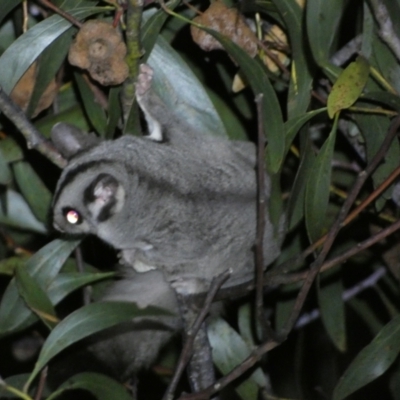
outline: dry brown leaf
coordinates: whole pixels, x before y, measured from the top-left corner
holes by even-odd
[[[278,60],[281,64],[286,66],[289,64],[290,60],[285,52],[279,50],[274,48],[275,47],[280,48],[288,46],[287,36],[283,30],[277,25],[272,25],[268,32],[264,35],[264,43],[269,43],[270,51]],[[279,66],[276,64],[275,60],[265,53],[262,59],[263,62],[271,72],[276,73],[280,70]]]
[[[30,101],[34,88],[36,81],[36,76],[37,64],[35,61],[27,70],[18,82],[12,91],[10,95],[11,99],[23,110],[26,111]],[[42,95],[37,105],[35,110],[31,116],[34,117],[42,111],[47,108],[52,104],[57,93],[58,89],[55,79],[52,79]]]
[[[221,1],[216,1],[201,15],[193,19],[195,22],[206,26],[230,38],[235,43],[248,53],[252,58],[257,54],[257,41],[255,35],[248,26],[236,8],[229,8]],[[216,49],[223,49],[222,45],[210,35],[195,26],[191,26],[191,32],[193,40],[205,51],[210,51]]]
[[[129,72],[127,63],[125,62],[126,50],[126,46],[122,39],[121,34],[110,24],[104,21],[94,20],[89,20],[83,24],[70,48],[68,59],[71,64],[81,68],[87,70],[93,79],[106,86],[120,84],[127,78]]]

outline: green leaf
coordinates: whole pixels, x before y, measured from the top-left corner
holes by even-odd
[[[391,108],[392,108],[398,112],[400,112],[400,97],[391,93],[384,91],[380,91],[382,92],[369,92],[361,95],[361,96],[358,101],[367,101],[378,102],[383,104]]]
[[[52,400],[68,390],[83,389],[92,393],[97,399],[102,400],[118,399],[119,400],[132,400],[132,396],[129,394],[124,386],[113,379],[102,374],[90,372],[85,372],[73,376],[63,383],[52,395],[47,398],[47,400]]]
[[[0,150],[0,185],[4,185],[5,186],[10,184],[12,180],[12,176],[11,171],[7,162],[7,160],[5,156],[4,157],[3,152],[4,151]]]
[[[14,273],[15,268],[19,266],[25,266],[27,259],[27,257],[15,256],[1,260],[0,263],[0,274],[3,274],[12,276]]]
[[[348,65],[338,78],[332,88],[331,92],[328,97],[327,106],[328,114],[330,118],[333,118],[336,113],[341,110],[346,109],[353,105],[360,96],[367,82],[369,74],[369,64],[363,57],[359,56],[355,61]]]
[[[370,307],[367,301],[361,300],[355,296],[354,298],[350,299],[347,303],[359,316],[362,319],[373,335],[376,335],[382,329],[383,325],[379,318],[375,313]]]
[[[380,115],[358,114],[355,117],[356,122],[360,129],[366,143],[367,157],[368,163],[375,156],[387,134],[390,125],[390,121],[388,117]],[[400,147],[398,141],[393,141],[384,158],[384,162],[380,164],[374,172],[372,177],[374,188],[377,188],[391,173],[398,165],[398,161],[400,158]],[[381,210],[385,204],[386,200],[390,199],[393,191],[393,186],[390,186],[375,202],[377,210]]]
[[[5,195],[5,201],[6,205],[4,208],[0,206],[0,223],[23,230],[31,231],[43,234],[47,233],[46,227],[39,221],[36,218],[22,196],[18,193],[9,189]]]
[[[76,247],[79,242],[73,241],[54,240],[54,241],[45,246],[36,253],[27,261],[26,266],[27,271],[36,281],[42,289],[46,291],[58,273],[65,261],[69,256],[72,250]],[[14,278],[9,284],[3,296],[0,306],[0,335],[10,334],[25,327],[36,320],[31,311],[26,305],[23,299],[20,297],[16,285]]]
[[[16,181],[22,194],[37,218],[42,222],[47,222],[51,203],[52,195],[42,181],[28,162],[20,161],[13,163],[13,169]]]
[[[184,121],[196,132],[200,134],[206,134],[214,136],[227,137],[225,128],[213,104],[209,98],[202,84],[179,55],[166,41],[162,36],[159,36],[147,63],[153,68],[154,74],[152,87],[165,104],[178,119]]]
[[[107,127],[105,133],[105,139],[113,139],[117,126],[122,114],[120,99],[121,86],[111,87],[109,91],[108,102],[108,114]]]
[[[7,14],[20,3],[21,3],[21,0],[1,0],[0,15],[0,24]]]
[[[321,109],[311,111],[290,119],[284,123],[285,139],[285,155],[289,150],[291,145],[297,133],[303,125],[307,123],[311,119],[315,116],[326,110],[326,108],[319,108]]]
[[[3,156],[7,163],[23,160],[24,159],[24,155],[22,149],[12,138],[8,137],[0,141],[0,150]]]
[[[341,378],[333,393],[333,400],[341,400],[355,391],[371,382],[383,374],[392,364],[398,356],[400,349],[400,315],[398,315],[387,324],[383,328],[370,344],[363,349],[352,362]]]
[[[322,66],[323,64],[327,63],[332,54],[332,50],[334,41],[337,37],[337,29],[342,18],[347,0],[338,0],[327,2],[324,0],[307,0],[306,5],[306,13],[307,35],[311,51],[314,58],[318,65]]]
[[[38,60],[38,64],[36,69],[35,84],[26,113],[30,117],[35,110],[40,99],[43,94],[52,80],[55,79],[56,75],[65,59],[72,41],[72,38],[78,29],[74,28],[66,31],[51,43],[43,52]]]
[[[104,138],[107,125],[107,121],[105,113],[103,109],[100,105],[96,100],[95,95],[91,89],[89,85],[80,72],[75,72],[74,77],[76,82],[83,102],[84,108],[89,119],[94,128],[99,135]]]
[[[141,42],[144,53],[141,62],[145,63],[150,55],[155,45],[160,33],[163,26],[169,15],[161,8],[155,12],[147,18],[148,13],[145,12],[143,16],[144,23],[141,29]],[[179,3],[179,0],[174,0],[166,4],[169,10],[174,10]]]
[[[252,349],[246,343],[236,331],[232,328],[223,320],[219,318],[212,320],[208,327],[208,337],[212,350],[212,354],[214,362],[217,367],[224,375],[228,373],[250,355]],[[260,376],[256,376],[263,373],[258,368],[249,378],[235,387],[235,390],[242,399],[247,400],[257,399],[259,383]],[[262,387],[265,383],[265,379],[261,379]]]
[[[313,243],[321,236],[325,221],[329,201],[331,178],[331,167],[336,137],[338,114],[336,115],[333,126],[328,138],[325,142],[315,160],[314,167],[309,176],[306,188],[305,205],[305,210],[306,226],[309,237]]]
[[[344,302],[342,297],[344,289],[340,276],[336,276],[340,268],[336,268],[324,273],[318,280],[318,301],[322,320],[326,330],[334,344],[339,351],[344,352],[347,346],[346,339],[345,314]]]
[[[295,0],[274,0],[273,2],[280,13],[282,18],[285,22],[289,33],[292,58],[291,77],[289,88],[288,103],[288,117],[291,118],[302,115],[307,110],[311,96],[311,87],[313,79],[308,63],[306,55],[308,49],[304,40],[303,31],[304,31],[303,24],[303,10]]]
[[[307,136],[306,143],[303,150],[302,150],[300,163],[292,188],[287,209],[288,223],[289,230],[293,228],[303,218],[305,209],[305,191],[308,180],[308,178],[312,172],[316,157],[309,139]]]
[[[100,302],[90,304],[75,311],[59,323],[50,334],[43,346],[33,371],[27,383],[28,386],[44,366],[57,354],[72,344],[95,333],[122,322],[143,316],[155,316],[169,314],[165,311],[154,307],[148,307],[144,309],[137,307],[135,303],[115,302]]]
[[[15,278],[19,293],[31,310],[37,314],[42,321],[51,329],[56,326],[58,319],[51,301],[43,290],[29,274],[24,266],[18,266],[15,271]]]
[[[90,273],[73,272],[69,273],[62,273],[58,274],[48,288],[48,295],[51,300],[53,304],[56,304],[66,297],[66,296],[74,291],[79,288],[98,281],[103,280],[110,278],[115,277],[116,273],[115,272],[101,273]]]
[[[283,161],[284,149],[283,120],[280,105],[272,85],[266,75],[265,69],[259,62],[253,59],[242,49],[226,37],[212,30],[202,27],[206,32],[210,34],[221,43],[230,55],[239,65],[248,82],[251,86],[256,97],[259,93],[263,95],[262,108],[262,116],[264,124],[266,138],[268,143],[266,154],[268,170],[272,173],[278,172]]]
[[[71,23],[58,15],[54,15],[37,24],[22,35],[10,46],[6,50],[0,57],[0,71],[2,71],[0,78],[0,85],[8,95],[15,85],[28,68],[47,47],[62,34],[71,27]],[[90,15],[110,9],[107,7],[83,7],[68,11],[75,18],[80,20]]]

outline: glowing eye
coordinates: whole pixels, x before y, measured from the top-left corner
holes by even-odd
[[[75,210],[71,209],[68,209],[64,211],[64,216],[68,222],[69,223],[73,225],[80,224],[82,221],[82,219],[79,213]]]

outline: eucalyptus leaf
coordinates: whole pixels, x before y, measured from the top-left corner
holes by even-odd
[[[148,64],[155,70],[152,87],[166,105],[177,118],[185,122],[196,132],[200,134],[206,134],[223,137],[228,137],[224,126],[212,103],[202,85],[194,74],[171,46],[160,36],[159,36],[148,60]]]
[[[65,19],[57,15],[53,15],[37,24],[22,35],[10,46],[6,50],[0,57],[0,69],[2,73],[0,77],[0,85],[8,95],[21,77],[29,67],[48,46],[68,29],[71,27],[71,23]],[[83,7],[68,11],[73,17],[79,20],[91,15],[107,10],[107,7]]]
[[[46,291],[51,284],[71,252],[77,245],[78,241],[69,241],[55,240],[45,246],[32,256],[26,263],[26,268],[28,272],[36,281],[42,289]],[[12,279],[7,287],[0,304],[0,335],[9,334],[22,329],[36,320],[31,311],[26,305],[24,301],[19,295],[15,280],[16,279]]]
[[[320,109],[308,112],[296,117],[294,117],[285,122],[284,126],[285,136],[285,155],[288,151],[296,135],[302,126],[315,116],[326,110],[326,108],[322,108]]]
[[[114,137],[115,131],[118,125],[118,123],[122,115],[122,113],[120,101],[120,97],[121,87],[112,87],[109,92],[108,101],[108,114],[107,125],[105,133],[105,139],[111,139]]]
[[[342,18],[347,0],[338,0],[327,2],[324,0],[307,0],[306,7],[306,19],[308,38],[311,52],[316,62],[321,66],[327,63],[331,56],[335,38],[336,38],[337,29]]]
[[[268,170],[272,173],[278,172],[283,161],[284,149],[283,120],[280,105],[272,85],[266,75],[266,71],[258,61],[253,59],[242,49],[228,38],[213,30],[202,27],[202,28],[220,42],[231,56],[239,65],[248,82],[251,86],[255,96],[262,94],[262,115],[265,134],[268,145],[266,151],[266,155]]]
[[[366,346],[356,357],[347,369],[336,386],[333,395],[333,400],[340,400],[345,398],[352,393],[371,382],[383,374],[391,366],[398,356],[400,349],[400,314],[394,318],[386,325],[382,329],[369,345]]]
[[[212,354],[214,362],[219,370],[224,374],[228,373],[250,355],[252,349],[245,342],[236,331],[232,328],[223,320],[219,318],[212,320],[208,326],[208,337],[212,350]],[[255,370],[250,378],[235,387],[236,391],[241,398],[246,400],[257,399],[259,383],[264,386],[266,382],[260,370]]]
[[[306,187],[305,206],[305,214],[307,231],[311,242],[316,241],[321,235],[325,223],[330,193],[331,177],[331,166],[336,138],[337,124],[338,118],[335,118],[333,126],[328,138],[320,150],[314,163],[312,171],[309,175]]]
[[[0,207],[0,223],[5,224],[5,225],[23,230],[31,231],[43,234],[47,233],[47,230],[43,223],[37,220],[28,205],[20,194],[10,189],[8,189],[5,195],[6,207]]]
[[[16,267],[25,265],[27,260],[27,257],[15,256],[7,258],[6,258],[0,261],[0,274],[2,274],[12,276]]]
[[[328,97],[327,106],[328,114],[330,118],[333,118],[336,113],[341,110],[346,109],[353,105],[360,96],[367,82],[369,74],[369,64],[363,57],[359,56],[355,62],[350,63],[340,75],[334,84]]]
[[[12,176],[11,171],[7,162],[6,157],[4,157],[3,152],[4,151],[0,150],[0,185],[4,185],[5,186],[10,184],[12,180]]]
[[[21,161],[13,163],[13,170],[15,178],[21,192],[35,215],[41,222],[46,223],[48,220],[52,196],[50,192],[36,173],[30,164],[24,161]]]
[[[28,381],[29,385],[37,375],[53,357],[72,344],[95,333],[122,322],[143,316],[155,316],[169,314],[165,311],[154,307],[148,307],[144,309],[137,307],[134,303],[114,302],[107,302],[89,304],[75,311],[59,323],[52,331],[44,344],[40,353],[34,369]]]
[[[303,10],[295,0],[274,0],[274,4],[279,11],[283,20],[285,21],[289,34],[292,58],[291,73],[291,78],[289,87],[288,104],[288,119],[296,116],[300,116],[307,110],[311,97],[311,87],[313,79],[306,53],[308,50],[302,34],[304,30],[303,23],[304,19]]]
[[[20,4],[22,0],[3,0],[1,1],[0,14],[0,24],[10,11],[14,8],[19,4]]]
[[[303,217],[305,210],[305,191],[309,177],[313,169],[316,157],[312,148],[311,142],[307,140],[306,144],[302,150],[300,164],[295,177],[291,192],[287,209],[288,221],[288,225],[289,229],[294,228]]]
[[[51,329],[55,326],[58,320],[53,306],[49,298],[43,290],[29,274],[26,270],[24,266],[18,266],[15,271],[15,278],[19,293],[29,308]]]
[[[104,139],[107,125],[107,121],[106,116],[104,111],[100,105],[96,100],[94,92],[91,89],[88,83],[80,72],[75,72],[74,77],[78,87],[84,106],[87,115],[91,123],[98,134]]]
[[[107,376],[97,373],[89,372],[85,372],[73,376],[63,383],[52,395],[47,398],[47,400],[51,400],[57,397],[64,392],[71,390],[81,389],[86,390],[93,394],[98,400],[108,400],[112,399],[125,400],[132,400],[131,396],[123,385]]]
[[[23,160],[24,159],[24,155],[22,150],[20,146],[11,138],[10,137],[6,137],[6,138],[0,141],[0,150],[2,154],[2,155],[7,163]]]
[[[387,134],[390,124],[388,117],[380,115],[363,114],[354,116],[356,121],[366,142],[367,157],[368,163],[375,156]],[[374,186],[376,188],[383,182],[398,165],[398,161],[400,158],[400,147],[398,141],[393,141],[384,158],[384,162],[379,165],[372,175]],[[376,201],[376,209],[381,210],[387,199],[391,198],[393,188],[391,185]]]
[[[345,315],[343,296],[344,290],[341,277],[337,272],[341,269],[336,268],[326,272],[321,276],[319,276],[318,292],[318,301],[323,323],[333,343],[339,351],[344,352],[347,346],[346,338]]]
[[[54,305],[63,299],[69,294],[81,287],[103,280],[110,278],[115,277],[115,272],[101,273],[90,273],[73,272],[69,273],[61,273],[57,275],[48,288],[48,295]]]
[[[36,72],[34,89],[32,93],[26,113],[29,117],[35,111],[41,97],[47,88],[51,81],[56,79],[56,75],[65,59],[67,55],[73,36],[76,32],[76,28],[72,28],[63,33],[50,44],[42,53],[38,61]]]

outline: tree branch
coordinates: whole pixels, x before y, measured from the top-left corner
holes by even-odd
[[[0,86],[0,109],[4,114],[16,127],[23,135],[25,137],[28,149],[34,149],[38,151],[60,168],[64,168],[66,166],[67,162],[55,148],[50,141],[46,140],[36,128],[30,122],[23,111],[19,107],[14,104]]]

